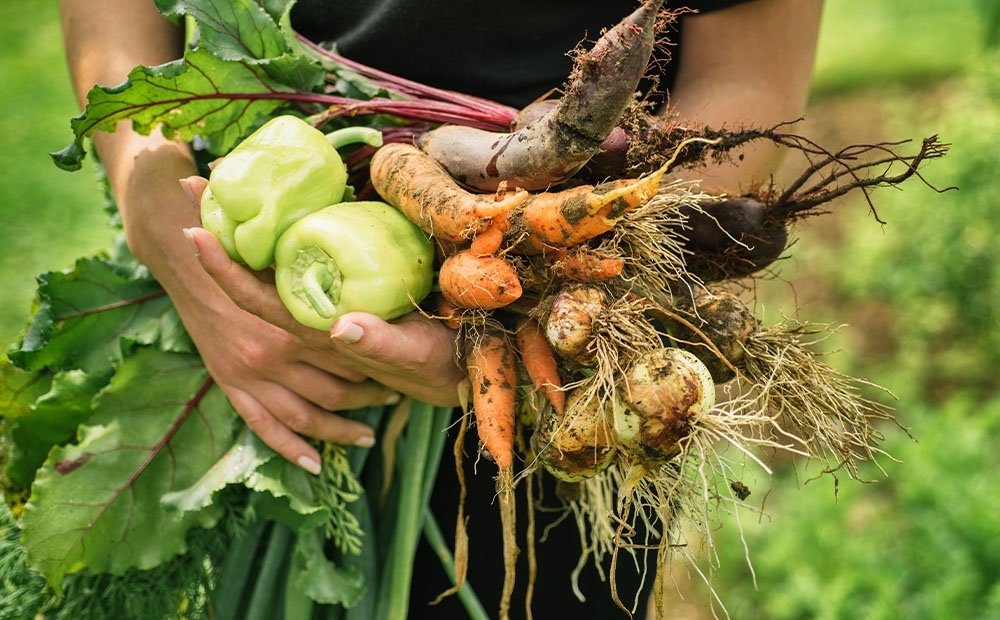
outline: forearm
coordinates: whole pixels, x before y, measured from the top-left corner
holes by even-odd
[[[167,140],[157,133],[147,136],[134,132],[128,122],[122,122],[114,133],[98,132],[92,140],[109,179],[124,224],[129,247],[173,293],[189,287],[176,285],[185,273],[207,285],[210,281],[199,267],[182,233],[183,228],[198,225],[198,216],[177,180],[195,174],[196,169],[187,145]],[[86,103],[87,92],[95,85],[113,86],[123,82],[131,69],[138,65],[158,65],[178,58],[183,52],[183,32],[156,11],[153,1],[62,0],[61,15],[67,60],[74,90],[81,107]]]
[[[677,79],[671,93],[669,113],[677,115],[681,122],[718,128],[738,129],[743,127],[766,128],[800,119],[804,113],[811,81],[822,6],[821,0],[758,0],[720,11],[690,18],[685,24],[685,35]],[[734,192],[756,181],[766,181],[775,170],[782,154],[773,144],[760,141],[740,151],[741,159],[732,163],[708,166],[698,171],[706,185]]]

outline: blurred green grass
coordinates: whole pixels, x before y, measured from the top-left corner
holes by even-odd
[[[0,342],[6,344],[13,341],[30,315],[36,276],[41,273],[67,267],[79,256],[89,254],[108,246],[112,237],[103,208],[103,198],[92,161],[80,171],[71,174],[57,169],[47,154],[68,144],[72,136],[68,120],[78,112],[65,64],[56,2],[28,4],[5,1],[0,4],[0,65],[3,75],[3,95],[0,101],[0,134],[4,137],[0,152],[0,243],[0,280],[5,283],[0,299]]]

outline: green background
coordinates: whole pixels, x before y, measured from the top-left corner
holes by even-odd
[[[750,475],[751,503],[764,512],[743,511],[738,522],[728,516],[714,538],[719,567],[711,572],[713,584],[732,618],[791,619],[816,618],[1000,618],[1000,516],[997,512],[1000,420],[1000,98],[1000,59],[995,48],[998,7],[996,0],[829,0],[826,4],[815,88],[802,132],[827,146],[939,135],[953,146],[947,157],[926,167],[927,180],[939,186],[958,185],[960,190],[939,194],[914,180],[899,190],[884,190],[872,196],[885,226],[879,225],[856,196],[836,203],[831,213],[796,226],[798,239],[778,278],[757,290],[762,313],[771,315],[794,306],[802,319],[848,324],[829,344],[836,367],[893,389],[898,417],[916,439],[887,426],[885,474],[872,469],[873,485],[828,476],[806,483],[814,472],[795,464],[778,465],[774,476]],[[64,63],[55,2],[25,3],[0,0],[0,73],[3,83],[0,117],[0,276],[0,341],[12,342],[30,315],[36,276],[109,246],[112,236],[92,159],[80,173],[61,172],[46,155],[70,142],[69,119],[77,112]],[[712,618],[712,600],[697,578],[682,569],[674,617],[692,619]]]

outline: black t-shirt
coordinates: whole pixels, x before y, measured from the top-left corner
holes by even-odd
[[[637,7],[637,0],[299,0],[292,10],[292,23],[298,31],[315,42],[335,42],[340,53],[357,61],[426,84],[473,94],[520,107],[563,85],[572,66],[568,53],[580,44],[587,45]],[[749,0],[682,0],[664,3],[668,8],[688,7],[703,13]],[[683,16],[666,38],[675,45],[661,46],[658,53],[676,56],[683,28]],[[663,68],[662,84],[669,87],[676,62],[657,64]]]

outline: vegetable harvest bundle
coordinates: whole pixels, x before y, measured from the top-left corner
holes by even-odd
[[[851,146],[833,153],[781,127],[731,129],[685,128],[654,116],[636,92],[669,15],[649,0],[574,59],[574,69],[558,98],[517,110],[465,95],[426,87],[358,64],[295,34],[289,26],[290,1],[161,0],[161,11],[187,17],[199,35],[183,59],[160,67],[137,67],[121,87],[92,89],[86,111],[72,121],[77,140],[54,158],[63,168],[79,168],[87,137],[122,120],[194,142],[214,165],[201,204],[202,221],[234,259],[256,270],[274,268],[278,294],[300,323],[323,330],[341,313],[362,309],[390,319],[415,309],[452,326],[468,378],[457,455],[466,426],[479,436],[480,452],[496,465],[496,476],[462,483],[495,485],[504,531],[504,595],[493,604],[507,618],[516,578],[514,563],[523,544],[515,534],[515,502],[532,503],[539,478],[552,476],[584,542],[582,560],[624,562],[622,555],[652,553],[663,569],[692,526],[709,535],[712,511],[741,506],[748,492],[738,472],[747,458],[766,470],[760,449],[819,459],[827,471],[858,477],[858,465],[879,455],[880,422],[893,419],[887,407],[863,395],[868,383],[840,374],[810,349],[827,328],[789,321],[764,326],[740,295],[787,250],[790,225],[850,190],[898,185],[946,149],[933,137],[912,155],[896,152],[901,143]],[[20,601],[57,617],[88,616],[83,600],[93,581],[73,590],[74,578],[142,580],[141,573],[172,566],[145,582],[166,589],[181,617],[392,618],[404,616],[416,531],[433,538],[438,526],[424,509],[451,412],[412,402],[405,433],[397,410],[349,412],[382,429],[381,477],[360,479],[367,456],[362,451],[324,446],[324,473],[315,481],[275,456],[247,432],[205,371],[159,286],[126,254],[78,261],[75,271],[40,278],[39,312],[2,367],[3,490],[10,508],[0,563],[8,574],[15,559],[33,570],[18,572]],[[809,161],[799,178],[782,188],[770,184],[738,197],[709,193],[685,173],[753,141],[771,141]],[[483,611],[463,581],[465,518],[460,505],[451,575],[472,617]],[[635,614],[634,592],[619,592],[612,572],[607,595]],[[57,596],[41,595],[36,571]],[[134,418],[136,407],[154,412],[148,421]]]

